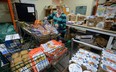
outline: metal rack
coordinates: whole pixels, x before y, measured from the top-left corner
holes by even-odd
[[[76,40],[73,38],[72,37],[71,44],[71,50],[70,59],[73,55],[74,43],[74,42],[85,45],[86,46],[90,47],[97,50],[102,51],[104,49],[99,47],[98,47],[84,42]]]
[[[106,49],[111,49],[112,47],[112,43],[114,39],[116,36],[116,32],[114,31],[102,29],[97,28],[93,27],[89,27],[85,25],[79,25],[73,24],[75,25],[67,25],[68,27],[73,28],[80,31],[84,32],[88,31],[93,32],[100,34],[102,34],[110,36],[107,44]],[[99,47],[97,46],[96,46],[97,48]],[[101,48],[100,46],[99,48]],[[82,43],[82,42],[81,41],[81,43]],[[87,43],[86,44],[87,46]],[[89,45],[90,47],[90,44]]]

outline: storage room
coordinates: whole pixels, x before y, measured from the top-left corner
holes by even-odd
[[[116,0],[0,0],[0,72],[116,72]]]

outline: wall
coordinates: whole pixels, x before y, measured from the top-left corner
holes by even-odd
[[[75,13],[76,6],[87,6],[87,10],[86,15],[91,15],[94,4],[95,6],[95,1],[97,0],[63,0],[63,3],[67,5],[70,9],[70,12],[72,9]],[[99,3],[103,3],[107,0],[99,0]]]
[[[107,1],[105,0],[99,0],[99,4],[104,3]]]
[[[75,13],[76,6],[87,6],[87,10],[86,15],[90,15],[92,10],[92,6],[93,0],[64,0],[63,3],[67,5],[70,9],[70,12],[72,9]]]
[[[106,0],[99,0],[98,4],[101,4],[106,2]],[[93,6],[96,5],[96,0],[94,0],[93,5]]]
[[[5,2],[0,2],[0,22],[11,22],[11,18],[8,6],[9,5]]]

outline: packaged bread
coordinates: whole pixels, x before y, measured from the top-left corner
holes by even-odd
[[[11,67],[11,71],[13,72],[15,70],[14,63],[12,63],[10,67]]]
[[[41,20],[35,20],[34,24],[31,26],[37,29],[39,26],[39,25],[43,25],[42,24]]]
[[[28,59],[29,57],[29,55],[27,54],[23,55],[20,57],[23,59]]]
[[[15,58],[13,62],[14,62],[14,64],[19,62],[23,62],[22,61],[21,57],[17,57],[19,58]]]
[[[23,59],[24,64],[28,64],[32,62],[31,61],[28,57],[27,59]]]
[[[46,30],[40,25],[38,25],[38,30]]]
[[[14,53],[12,56],[13,60],[14,59],[20,56],[19,53]]]
[[[24,66],[23,62],[17,62],[19,63],[15,63],[16,70],[17,69],[18,69],[22,67],[24,67]]]
[[[20,52],[21,56],[29,53],[28,52],[27,50],[26,50],[24,50]]]
[[[26,67],[29,68],[32,66],[30,64],[26,64]]]
[[[34,25],[42,25],[42,24],[41,20],[35,20]]]
[[[50,32],[46,30],[45,30],[41,33],[44,35],[48,35]]]

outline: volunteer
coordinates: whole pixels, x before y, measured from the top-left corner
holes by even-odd
[[[56,5],[57,11],[58,12],[54,12],[47,17],[44,18],[48,20],[49,20],[53,19],[53,23],[54,25],[57,29],[61,37],[64,38],[64,36],[66,32],[66,16],[63,12],[63,6],[59,5],[57,7]]]

